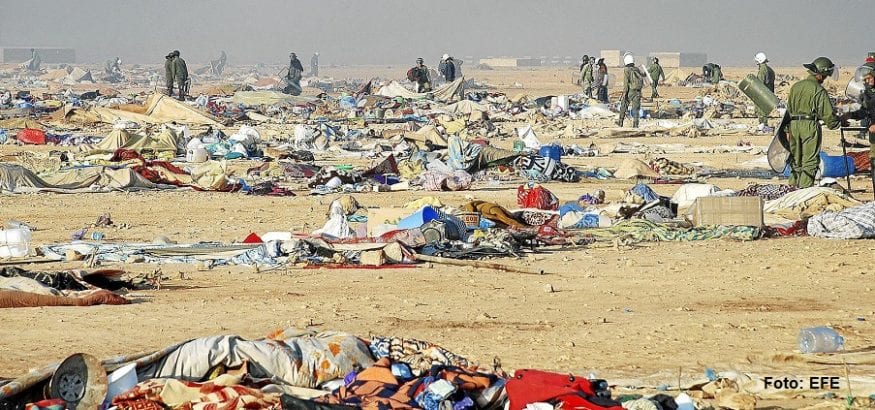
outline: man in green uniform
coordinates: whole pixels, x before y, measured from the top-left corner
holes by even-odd
[[[835,67],[831,60],[825,57],[818,57],[812,63],[803,65],[809,72],[809,76],[793,85],[790,90],[787,102],[787,111],[790,121],[786,131],[789,140],[790,162],[790,173],[789,184],[803,189],[814,185],[816,173],[818,169],[820,160],[819,156],[822,138],[821,121],[830,129],[836,129],[841,125],[841,121],[834,113],[834,109],[827,92],[822,85],[825,79],[833,74]]]
[[[416,83],[416,93],[424,93],[432,91],[430,76],[428,67],[424,65],[424,60],[421,58],[417,58],[416,62],[416,66],[410,69],[408,75],[410,80]]]
[[[178,100],[183,101],[188,92],[189,82],[189,75],[185,61],[180,57],[180,52],[177,50],[172,53],[174,54],[173,65],[174,78],[178,87]]]
[[[654,99],[659,97],[658,90],[657,92],[658,83],[665,80],[665,76],[664,71],[659,62],[658,58],[654,57],[652,62],[647,68],[648,72],[650,76],[652,92],[651,94],[651,98]]]
[[[623,125],[627,110],[632,109],[633,127],[637,128],[639,124],[639,116],[641,95],[641,91],[643,87],[643,74],[634,64],[634,60],[633,56],[627,54],[624,58],[624,71],[623,94],[619,118],[617,125],[623,128]]]
[[[759,52],[755,55],[754,60],[758,66],[757,78],[771,91],[774,93],[775,74],[771,67],[767,64],[768,60],[766,56],[763,52]],[[765,130],[768,125],[768,112],[764,112],[757,108],[757,113],[760,125],[759,126],[759,130]]]
[[[592,98],[592,86],[594,78],[593,75],[593,66],[590,62],[590,59],[588,55],[584,55],[582,59],[581,70],[581,85],[584,93],[588,98]]]
[[[711,82],[713,85],[717,85],[723,78],[722,74],[722,70],[720,66],[718,64],[714,64],[711,72],[712,78],[711,77]]]
[[[170,52],[165,58],[165,62],[164,66],[165,70],[165,84],[166,82],[167,95],[172,96],[175,82],[173,61],[175,57],[174,52]]]
[[[869,62],[860,67],[867,70],[863,76],[864,89],[860,97],[861,109],[843,115],[842,120],[849,118],[857,120],[861,120],[861,125],[868,127],[868,137],[870,144],[870,165],[870,174],[872,178],[873,188],[875,192],[875,62]]]

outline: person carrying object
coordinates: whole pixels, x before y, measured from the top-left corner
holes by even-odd
[[[757,77],[770,91],[774,93],[775,85],[775,71],[767,64],[768,60],[766,56],[763,52],[759,52],[755,55],[754,60],[757,64],[758,68]],[[759,130],[765,130],[768,126],[768,112],[764,112],[757,108],[757,114],[759,121]]]

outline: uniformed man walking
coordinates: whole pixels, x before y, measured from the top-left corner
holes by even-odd
[[[857,120],[869,120],[863,122],[863,125],[868,125],[868,137],[870,144],[870,150],[869,154],[870,160],[870,174],[872,179],[873,189],[875,193],[875,62],[869,62],[860,67],[867,70],[863,76],[864,90],[860,97],[861,109],[845,114],[842,119],[850,118]]]
[[[593,73],[593,66],[590,61],[590,57],[588,55],[584,55],[582,59],[581,70],[581,85],[583,92],[588,98],[592,98],[592,87],[594,78]]]
[[[625,117],[628,109],[632,110],[633,127],[637,128],[639,124],[639,116],[641,95],[641,91],[643,87],[643,74],[634,64],[634,59],[632,55],[626,55],[624,58],[624,69],[623,92],[619,119],[616,125],[623,127]]]
[[[775,85],[775,71],[767,64],[768,60],[766,56],[763,52],[759,52],[755,55],[754,60],[758,66],[757,78],[771,91],[774,93]],[[764,112],[757,108],[757,113],[759,121],[759,130],[764,131],[768,126],[768,112]]]
[[[189,78],[189,71],[188,73],[186,62],[182,59],[179,51],[175,49],[174,53],[173,64],[173,75],[178,88],[178,100],[183,101],[188,93],[188,89],[190,85]]]
[[[654,57],[652,62],[647,68],[648,72],[650,76],[652,92],[651,95],[652,100],[659,97],[657,89],[659,82],[665,80],[665,76],[664,71],[660,64],[658,58]]]
[[[789,184],[803,189],[814,185],[816,172],[818,171],[820,159],[819,155],[822,139],[821,121],[830,129],[837,129],[841,124],[840,119],[835,115],[833,106],[827,92],[822,85],[826,78],[833,74],[835,67],[831,60],[825,57],[818,57],[812,63],[803,65],[809,72],[809,76],[793,85],[790,90],[787,103],[787,111],[790,122],[786,130],[789,142],[790,160],[790,173]]]

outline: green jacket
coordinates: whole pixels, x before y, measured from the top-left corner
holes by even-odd
[[[189,75],[185,61],[180,57],[175,57],[173,60],[173,68],[174,78],[178,83],[182,83],[187,81]]]
[[[834,109],[827,92],[817,81],[814,76],[810,75],[808,77],[794,84],[790,90],[787,102],[787,111],[791,117],[798,115],[810,115],[823,122],[830,129],[837,129],[841,123],[834,113]],[[797,120],[790,123],[790,133],[795,137],[802,137],[814,135],[820,130],[817,121]]]
[[[712,76],[711,83],[714,84],[718,84],[719,82],[723,77],[721,68],[715,65],[712,71]]]
[[[648,68],[648,72],[652,81],[654,85],[659,83],[661,80],[665,80],[665,77],[663,69],[658,63],[652,63]]]
[[[174,58],[166,58],[164,66],[165,70],[165,79],[167,83],[172,84],[174,81]]]
[[[773,70],[766,63],[758,64],[758,68],[757,77],[770,91],[774,92],[775,74]]]
[[[623,95],[633,95],[640,94],[641,90],[643,87],[643,81],[642,74],[638,68],[631,64],[625,66],[624,70],[623,91]]]
[[[593,67],[589,62],[585,62],[584,65],[583,69],[581,71],[581,81],[585,83],[592,83],[594,79],[593,74]]]

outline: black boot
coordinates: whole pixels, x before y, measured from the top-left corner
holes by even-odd
[[[872,181],[873,191],[873,196],[875,196],[875,162],[875,158],[871,159],[870,160],[870,176]]]

